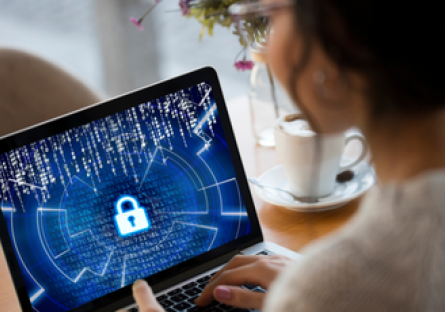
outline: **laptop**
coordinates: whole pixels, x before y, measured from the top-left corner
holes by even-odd
[[[264,241],[217,76],[213,69],[206,67],[77,111],[0,138],[0,194],[1,198],[0,237],[14,285],[23,311],[60,312],[114,311],[124,307],[132,312],[137,311],[131,292],[131,284],[138,279],[145,279],[152,287],[160,303],[168,311],[196,311],[193,302],[212,275],[236,254],[282,254],[295,259],[299,255],[276,244]],[[215,303],[211,311],[227,311],[233,308]],[[258,290],[255,285],[245,285]]]

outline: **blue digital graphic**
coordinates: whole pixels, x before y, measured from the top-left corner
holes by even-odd
[[[125,236],[135,234],[142,231],[145,231],[151,228],[151,222],[145,211],[143,207],[140,206],[138,201],[135,197],[126,195],[128,196],[121,196],[118,200],[116,204],[116,209],[115,222],[118,232],[120,236]],[[124,211],[124,204],[127,204],[130,208],[126,211]]]
[[[145,278],[250,233],[250,226],[210,84],[205,82],[195,86],[95,121],[0,155],[0,185],[1,207],[6,220],[11,240],[22,271],[33,308],[37,311],[67,311],[130,284],[139,278]]]

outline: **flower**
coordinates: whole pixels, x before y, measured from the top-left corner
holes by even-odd
[[[133,17],[131,17],[130,20],[133,24],[137,26],[138,29],[142,31],[143,29],[142,25],[141,24],[141,20],[139,20]]]
[[[249,61],[244,60],[236,62],[235,63],[234,65],[237,70],[245,71],[246,70],[250,70],[252,69],[254,65],[253,61]]]
[[[182,15],[183,16],[191,15],[190,14],[190,1],[192,0],[179,0],[179,5],[181,9]]]
[[[246,60],[246,51],[248,46],[243,35],[246,31],[248,39],[254,39],[255,42],[262,42],[266,36],[268,21],[263,17],[251,16],[242,18],[240,23],[236,16],[230,13],[229,7],[234,4],[245,0],[178,0],[180,9],[182,16],[193,17],[202,24],[199,40],[201,40],[207,30],[209,35],[213,36],[213,30],[215,25],[220,25],[229,29],[233,27],[234,23],[239,26],[233,32],[239,39],[242,49],[235,58],[234,67],[238,70],[244,71],[253,69],[254,63]],[[130,20],[139,30],[143,30],[142,24],[145,17],[163,0],[149,0],[154,2],[142,16],[138,19],[131,17]],[[240,56],[244,51],[243,61],[237,61]]]

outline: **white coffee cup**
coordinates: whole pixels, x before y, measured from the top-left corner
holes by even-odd
[[[367,156],[368,146],[363,136],[359,133],[347,134],[343,133],[335,134],[319,135],[310,130],[308,123],[298,114],[291,114],[278,119],[274,127],[275,143],[275,147],[289,183],[290,189],[296,196],[323,197],[330,195],[334,190],[337,174],[353,167],[363,160]],[[340,165],[344,149],[348,143],[354,140],[360,141],[362,146],[361,153],[357,159],[345,165]]]

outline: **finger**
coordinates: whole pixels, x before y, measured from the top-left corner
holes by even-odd
[[[213,295],[215,299],[220,302],[234,307],[248,309],[255,309],[260,310],[262,309],[266,293],[256,292],[238,287],[228,286],[219,286],[214,289]]]
[[[229,270],[238,267],[250,264],[265,258],[271,260],[280,260],[284,261],[291,260],[291,259],[285,256],[279,255],[239,255],[235,256],[220,270],[210,279],[208,283],[214,282],[213,281],[217,278],[218,278],[220,274],[227,270]]]
[[[247,265],[251,263],[256,262],[260,257],[264,257],[266,256],[248,255],[236,255],[220,270],[210,279],[208,283],[210,283],[220,276],[224,271],[232,269],[241,266]]]
[[[147,283],[143,280],[137,280],[133,285],[133,296],[138,306],[140,312],[160,312],[165,310],[159,305],[151,289]]]
[[[263,261],[260,264],[254,263],[223,272],[218,278],[211,283],[207,284],[200,296],[199,296],[195,302],[196,305],[203,306],[210,304],[213,299],[213,292],[216,287],[221,285],[238,286],[249,284],[258,285],[267,289],[269,285],[275,277],[278,270],[272,269],[277,265]]]

